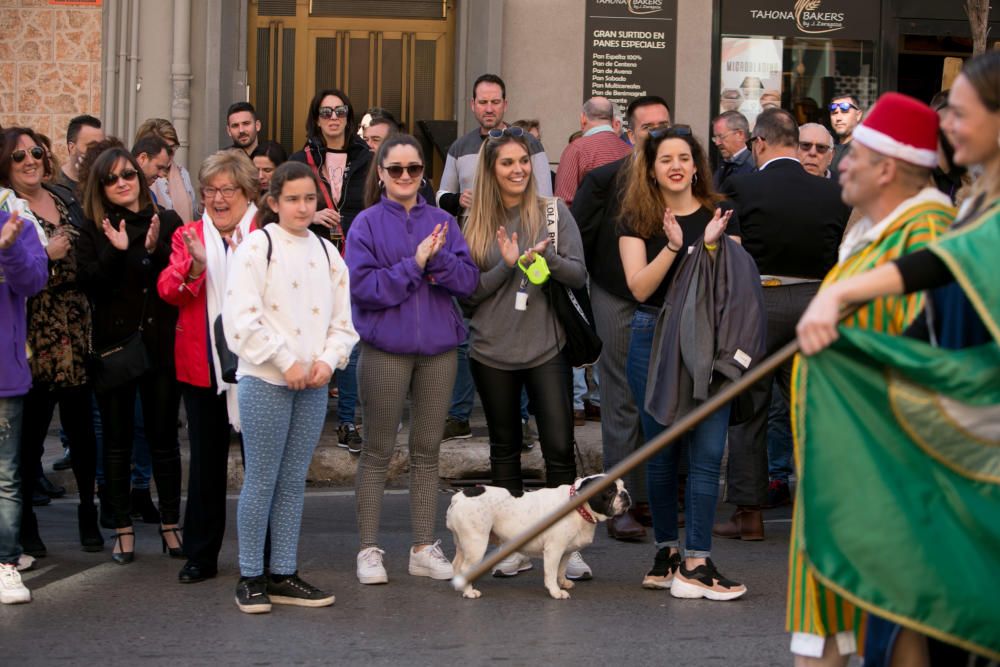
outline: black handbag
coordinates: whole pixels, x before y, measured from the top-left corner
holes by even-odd
[[[566,286],[551,277],[542,288],[556,317],[563,327],[566,339],[563,354],[570,365],[577,367],[595,364],[600,355],[603,344],[596,332],[590,299],[586,288],[574,289]],[[552,241],[554,250],[558,249],[558,216],[557,199],[551,198],[546,200],[545,209],[548,235]]]
[[[216,317],[213,325],[216,349],[219,359],[221,372],[223,381],[227,383],[233,384],[237,383],[237,377],[238,357],[229,348],[226,341],[223,324],[222,316],[221,314]]]
[[[148,353],[142,340],[142,332],[141,328],[123,340],[95,353],[93,360],[91,373],[95,391],[99,393],[104,393],[121,386],[141,376],[151,367]]]
[[[93,382],[94,390],[98,393],[105,393],[140,377],[151,367],[149,356],[142,339],[143,324],[150,293],[147,289],[140,314],[138,330],[122,340],[95,352],[92,356],[90,372]]]

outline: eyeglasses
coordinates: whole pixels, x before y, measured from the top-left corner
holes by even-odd
[[[832,147],[827,144],[808,142],[799,142],[798,145],[799,150],[803,152],[809,152],[815,149],[818,154],[823,155],[830,151]]]
[[[677,124],[679,125],[674,125],[650,130],[648,135],[652,138],[657,139],[664,137],[684,137],[693,135],[693,131],[689,125]]]
[[[127,167],[117,174],[113,173],[108,174],[101,179],[102,184],[106,187],[109,187],[117,184],[120,179],[129,182],[137,179],[139,173],[135,170]]]
[[[345,105],[341,105],[336,107],[320,107],[318,111],[318,116],[323,119],[329,119],[334,116],[338,118],[344,118],[348,116],[349,108]]]
[[[711,140],[715,143],[723,142],[728,135],[738,132],[742,132],[742,130],[730,130],[718,135],[713,135]]]
[[[202,195],[204,200],[211,200],[218,194],[222,195],[223,199],[230,200],[234,197],[237,192],[241,191],[240,187],[226,186],[221,188],[209,187],[204,187],[201,189]]]
[[[503,128],[494,128],[489,130],[488,135],[491,139],[499,139],[505,136],[517,138],[523,137],[525,133],[524,129],[520,127],[514,126],[513,127]]]
[[[838,111],[846,113],[852,109],[861,110],[857,106],[851,103],[847,102],[841,102],[837,103],[831,103],[828,108],[831,113],[835,113]]]
[[[401,178],[404,170],[410,178],[417,178],[424,172],[424,164],[411,164],[406,166],[398,165],[393,165],[382,167],[392,179],[397,179]]]
[[[11,159],[16,163],[20,163],[30,154],[33,159],[37,160],[41,160],[45,154],[44,149],[38,146],[34,146],[26,151],[25,149],[19,149],[12,152]]]

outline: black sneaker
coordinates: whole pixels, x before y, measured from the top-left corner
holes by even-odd
[[[274,604],[282,604],[309,607],[322,607],[334,605],[335,596],[325,592],[305,582],[296,573],[291,575],[271,575],[267,578],[266,589],[267,595]]]
[[[762,508],[769,509],[791,504],[792,503],[789,486],[787,483],[780,480],[772,480],[769,485],[768,492],[768,499],[767,503],[761,505]]]
[[[235,602],[242,612],[250,614],[267,613],[271,611],[272,604],[267,592],[268,584],[266,577],[262,575],[255,577],[241,577],[236,588]]]
[[[710,557],[706,563],[688,571],[682,561],[672,581],[670,590],[673,597],[693,599],[704,598],[711,600],[720,601],[732,600],[742,596],[748,591],[744,585],[728,579],[719,573]]]
[[[359,454],[362,449],[362,438],[354,423],[341,423],[338,429],[338,446],[346,449],[353,454]]]
[[[471,427],[467,420],[462,420],[452,417],[448,417],[445,424],[445,428],[443,433],[442,442],[459,439],[468,439],[472,437]]]
[[[664,590],[670,588],[681,561],[679,552],[670,553],[672,547],[663,547],[657,551],[652,569],[645,575],[642,584],[643,588]]]

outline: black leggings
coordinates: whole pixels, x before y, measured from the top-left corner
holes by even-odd
[[[177,423],[180,399],[178,384],[171,370],[154,369],[147,372],[138,379],[104,393],[97,394],[103,429],[104,471],[116,529],[133,525],[129,513],[131,478],[131,469],[136,393],[140,394],[146,436],[149,442],[162,525],[173,525],[179,522],[181,479],[181,466]]]
[[[93,505],[96,470],[96,443],[91,410],[91,391],[88,385],[60,389],[44,383],[36,383],[25,397],[20,456],[19,462],[22,484],[24,524],[34,526],[32,500],[38,477],[37,468],[52,419],[55,406],[59,406],[61,424],[66,433],[71,449],[71,465],[79,490],[80,504]]]
[[[522,430],[520,403],[522,387],[526,390],[536,419],[546,471],[546,486],[553,487],[572,483],[576,476],[572,406],[572,370],[560,353],[555,358],[536,367],[510,371],[497,369],[471,359],[470,368],[485,411],[490,440],[490,455],[493,484],[507,489],[517,496],[524,490],[521,472]]]

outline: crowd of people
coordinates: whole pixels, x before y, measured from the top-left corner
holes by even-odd
[[[237,512],[239,563],[236,603],[244,613],[270,612],[271,605],[330,606],[335,598],[299,577],[297,555],[306,473],[335,396],[338,445],[359,456],[356,486],[360,584],[388,583],[379,534],[382,497],[405,406],[409,405],[410,575],[447,580],[455,574],[436,529],[439,445],[471,436],[470,415],[478,392],[488,427],[492,483],[520,496],[525,486],[520,454],[538,441],[549,488],[573,483],[578,474],[573,427],[588,418],[600,419],[604,465],[609,468],[799,335],[804,353],[813,354],[834,341],[843,305],[861,303],[840,325],[901,336],[921,327],[926,338],[953,349],[991,342],[992,334],[931,248],[939,238],[991,212],[1000,180],[1000,55],[970,60],[952,88],[931,105],[889,92],[868,110],[851,94],[829,100],[829,125],[799,124],[786,109],[768,107],[751,124],[738,111],[724,111],[710,125],[718,166],[690,126],[674,122],[663,97],[639,96],[622,111],[605,98],[590,98],[553,175],[536,120],[507,123],[506,84],[492,73],[475,79],[470,107],[477,125],[450,146],[436,190],[426,177],[430,157],[385,109],[358,114],[344,90],[320,89],[308,106],[306,145],[289,156],[279,143],[265,140],[253,105],[237,101],[226,112],[230,146],[205,158],[194,178],[172,158],[180,139],[168,120],[143,122],[130,148],[102,131],[98,118],[79,115],[67,127],[67,159],[58,166],[47,138],[24,126],[4,129],[0,154],[0,498],[0,603],[28,602],[31,595],[18,573],[47,552],[32,501],[48,483],[40,469],[42,449],[56,406],[79,493],[79,538],[84,551],[102,551],[110,529],[112,559],[123,566],[135,560],[134,519],[158,523],[163,553],[184,560],[177,579],[192,584],[217,576],[225,527],[229,448],[238,432],[245,471]],[[626,480],[635,504],[607,523],[610,538],[640,541],[651,527],[655,549],[641,585],[683,598],[733,600],[748,588],[722,574],[712,559],[712,537],[764,540],[762,509],[795,503],[787,606],[792,650],[799,664],[843,664],[867,626],[866,656],[917,655],[932,665],[934,641],[865,612],[815,577],[804,552],[789,414],[798,376],[790,362],[714,413]],[[586,296],[602,351],[593,368],[574,368],[566,352],[573,322],[556,306],[555,287]],[[178,417],[182,401],[191,451],[183,521]],[[495,576],[515,576],[532,565],[516,553],[496,566]],[[734,515],[715,521],[726,449],[725,500],[737,507]],[[581,554],[573,553],[566,573],[571,580],[594,576]]]

